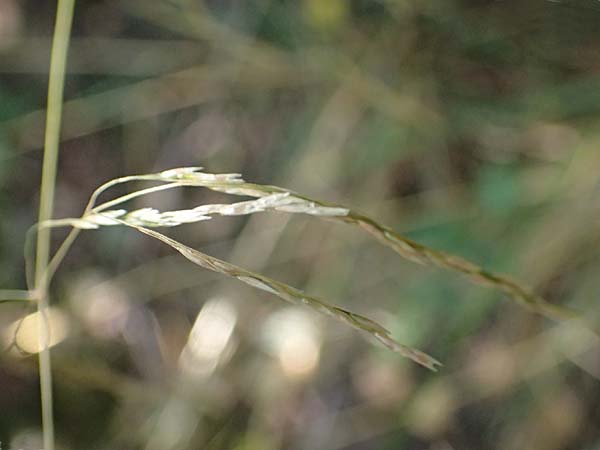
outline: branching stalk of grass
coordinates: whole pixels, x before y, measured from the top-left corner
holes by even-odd
[[[179,181],[137,191],[93,207],[99,193],[118,182],[146,180],[155,180],[154,175],[135,177],[127,177],[107,183],[95,191],[81,218],[48,220],[38,224],[36,228],[40,230],[49,227],[74,226],[70,236],[76,236],[77,230],[120,224],[134,228],[171,246],[192,262],[200,266],[237,279],[247,284],[271,293],[291,303],[307,306],[355,328],[365,331],[388,348],[432,370],[440,363],[430,356],[418,350],[398,343],[391,337],[390,332],[377,323],[365,317],[330,304],[324,301],[305,294],[291,286],[233,265],[195,250],[144,226],[174,226],[184,223],[210,219],[211,214],[232,215],[248,214],[278,207],[290,207],[300,200],[286,192],[269,195],[250,201],[246,201],[230,204],[204,205],[194,209],[161,213],[150,208],[146,208],[128,213],[124,210],[116,210],[104,211],[109,207],[122,203],[135,197],[166,189],[188,185]],[[224,182],[236,185],[243,183],[237,174],[228,174],[216,175],[195,173],[206,187],[215,188],[222,187]],[[320,213],[346,214],[347,210],[343,208],[321,208]],[[60,247],[66,249],[70,244],[67,237],[66,245]]]
[[[184,223],[192,223],[210,219],[212,215],[245,215],[270,210],[314,215],[322,218],[344,222],[361,228],[404,257],[420,264],[433,265],[459,273],[475,283],[490,286],[507,294],[521,305],[537,313],[556,319],[569,319],[577,317],[574,312],[566,308],[550,304],[526,287],[504,275],[494,274],[458,256],[432,249],[402,236],[368,217],[342,206],[318,201],[279,187],[246,183],[239,174],[213,174],[201,172],[201,168],[195,166],[164,171],[159,173],[124,177],[109,181],[94,191],[82,217],[43,221],[38,225],[39,229],[61,226],[73,226],[72,231],[50,263],[52,273],[45,278],[50,279],[72,241],[80,229],[90,229],[119,224],[134,228],[171,246],[188,259],[200,266],[237,279],[254,287],[264,290],[292,303],[305,305],[358,329],[365,331],[389,348],[432,370],[439,364],[436,360],[420,351],[400,344],[394,340],[386,329],[372,320],[307,295],[288,285],[233,265],[197,251],[149,228],[178,226]],[[109,209],[137,197],[182,186],[196,186],[236,195],[254,197],[254,199],[235,203],[202,205],[192,209],[160,212],[152,208],[146,208],[130,211],[123,209]],[[94,207],[100,194],[112,186],[131,181],[156,181],[164,184],[132,192]]]
[[[57,161],[60,136],[60,130],[67,51],[71,28],[74,6],[74,0],[58,0],[56,20],[51,53],[46,124],[44,148],[44,155],[40,196],[39,222],[43,222],[51,218],[52,214]],[[50,353],[47,344],[48,331],[46,321],[39,320],[39,329],[40,349],[39,356],[43,438],[44,450],[54,450],[54,437],[51,364]],[[48,306],[48,301],[46,269],[50,253],[50,229],[43,229],[38,234],[36,250],[35,281],[35,291],[38,297],[38,310],[41,317],[45,317]]]
[[[41,223],[39,228],[67,226],[72,226],[78,229],[86,229],[119,224],[125,225],[157,239],[171,246],[189,260],[202,267],[237,279],[251,286],[271,293],[289,302],[309,307],[357,329],[365,331],[388,348],[432,370],[441,364],[430,356],[416,349],[400,344],[391,337],[390,332],[377,323],[366,317],[327,303],[320,299],[308,295],[288,285],[223,261],[193,249],[153,230],[141,226],[142,223],[151,226],[174,226],[183,222],[173,222],[174,220],[189,219],[194,222],[201,220],[207,220],[211,217],[196,213],[190,215],[190,210],[162,213],[148,208],[127,213],[123,210],[109,211],[104,214],[93,212],[81,219],[61,219]],[[264,208],[268,196],[258,200],[224,205],[205,205],[204,209],[216,214],[220,212],[248,213],[257,212],[259,208]],[[275,194],[273,201],[285,201],[287,194]],[[175,215],[169,213],[184,213]]]
[[[182,186],[177,183],[172,183],[165,185],[161,185],[146,189],[134,192],[105,203],[98,207],[93,207],[101,193],[110,188],[118,184],[139,180],[136,175],[131,177],[124,177],[107,182],[95,190],[90,198],[82,216],[83,218],[91,212],[100,212],[108,208],[140,196],[176,187]],[[48,264],[43,278],[49,283],[53,277],[60,264],[66,255],[69,249],[77,237],[81,229],[77,227],[73,227]],[[45,226],[55,227],[58,226],[69,225],[71,223],[61,224],[56,221],[48,221],[39,223],[31,227],[26,238],[25,251],[25,261],[30,261],[32,257],[29,244],[33,234]]]

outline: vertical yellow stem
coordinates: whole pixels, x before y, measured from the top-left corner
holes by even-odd
[[[58,0],[56,20],[51,53],[46,123],[42,177],[40,194],[39,223],[49,219],[52,215],[54,192],[60,135],[60,130],[67,51],[70,36],[74,5],[74,0]],[[46,321],[48,304],[47,282],[45,274],[50,254],[50,228],[42,228],[38,234],[36,250],[35,281],[35,289],[38,296],[39,328],[40,347],[39,360],[43,436],[44,450],[54,450],[54,433],[52,395],[52,382],[50,352],[47,345],[49,332]]]

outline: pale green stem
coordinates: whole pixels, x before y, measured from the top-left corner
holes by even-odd
[[[52,214],[60,136],[60,130],[67,52],[71,29],[74,6],[74,0],[58,0],[56,20],[51,53],[44,151],[44,155],[40,195],[39,222],[43,222],[51,218]],[[45,320],[39,320],[39,332],[40,344],[39,361],[42,414],[43,440],[44,450],[54,450],[54,433],[52,395],[52,381],[50,351],[47,347],[48,325]],[[38,310],[41,317],[45,317],[48,306],[47,280],[44,275],[50,254],[50,228],[39,230],[36,249],[35,280],[35,287],[38,297]]]
[[[78,228],[73,228],[62,243],[48,264],[44,273],[44,277],[46,284],[49,284],[54,274],[71,246],[77,237],[81,230]],[[125,182],[137,180],[144,177],[136,176],[128,176],[108,181],[97,188],[92,194],[82,216],[85,216],[92,208],[100,194],[112,186]]]
[[[103,184],[95,190],[92,194],[88,203],[85,208],[84,215],[91,210],[100,195],[109,188],[122,183],[133,181],[142,181],[152,179],[145,175],[132,175],[111,180]]]
[[[100,212],[112,207],[130,200],[134,198],[160,191],[185,186],[180,183],[170,183],[156,186],[138,191],[125,195],[104,203],[98,206],[91,209],[90,211],[95,213]]]
[[[131,181],[138,181],[145,180],[144,176],[131,176],[112,180],[104,184],[94,191],[82,215],[82,218],[90,212],[99,212],[119,204],[137,197],[159,191],[174,188],[182,185],[179,183],[174,183],[157,186],[132,193],[104,203],[96,207],[93,207],[99,195],[109,188],[115,185]],[[66,255],[69,249],[81,231],[79,228],[73,228],[59,247],[47,266],[44,276],[46,283],[50,283],[58,267]],[[69,226],[72,219],[65,219],[63,224],[58,221],[53,221],[44,225],[52,227],[61,226]]]
[[[15,301],[29,301],[33,299],[33,295],[31,291],[27,290],[0,290],[0,302]]]

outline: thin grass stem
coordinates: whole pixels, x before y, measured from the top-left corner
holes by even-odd
[[[321,299],[308,295],[293,287],[281,282],[221,260],[191,248],[156,231],[120,220],[114,219],[118,222],[161,241],[176,250],[188,260],[201,267],[236,279],[255,288],[268,292],[290,303],[307,307],[361,331],[365,332],[389,349],[435,372],[441,364],[438,360],[419,350],[402,344],[393,339],[389,331],[376,322],[366,317],[328,303]]]
[[[98,187],[92,194],[82,216],[83,217],[92,211],[98,212],[136,197],[147,194],[180,186],[180,184],[174,183],[170,185],[161,185],[132,193],[107,202],[96,207],[94,205],[101,193],[113,186],[127,182],[145,180],[144,176],[128,176],[112,180]],[[51,259],[46,268],[44,275],[45,283],[49,284],[68,251],[80,233],[81,229],[74,226],[61,244]],[[30,253],[27,250],[28,246],[26,237],[26,255]],[[63,226],[61,225],[51,225],[54,226]],[[28,260],[26,256],[26,265]]]
[[[21,301],[29,301],[34,300],[34,296],[33,296],[31,291],[27,290],[0,290],[0,303],[6,302]]]
[[[407,259],[423,265],[432,265],[461,274],[474,283],[491,287],[503,292],[522,306],[534,312],[558,320],[578,318],[577,314],[566,307],[550,304],[527,287],[505,275],[492,273],[461,257],[430,248],[405,237],[391,229],[362,214],[339,205],[318,201],[281,187],[248,183],[241,179],[239,173],[219,174],[203,173],[199,167],[185,167],[152,174],[128,176],[109,181],[94,191],[81,217],[42,221],[29,232],[27,242],[31,242],[32,231],[61,226],[73,226],[72,231],[56,253],[49,265],[45,282],[49,281],[80,229],[89,229],[121,224],[135,229],[169,245],[195,264],[234,278],[247,284],[271,293],[289,302],[306,306],[366,332],[390,349],[434,371],[439,362],[422,352],[396,342],[387,330],[372,320],[310,296],[288,285],[199,252],[149,228],[176,226],[210,219],[214,215],[231,216],[252,214],[269,210],[290,213],[303,213],[356,226],[369,234]],[[234,203],[201,205],[191,209],[161,212],[153,208],[146,208],[130,211],[123,209],[108,209],[137,197],[180,186],[195,186],[239,196],[254,197],[254,199]],[[115,185],[131,181],[156,181],[164,184],[132,192],[93,207],[100,194]]]
[[[39,222],[44,222],[52,217],[54,194],[59,147],[63,97],[67,52],[71,29],[74,7],[74,0],[58,0],[56,19],[51,52],[47,110],[42,177],[40,195]],[[43,440],[44,450],[54,450],[54,433],[51,362],[50,353],[47,343],[49,334],[48,325],[45,320],[39,320],[39,334],[40,344],[39,361]],[[49,228],[44,228],[38,233],[36,249],[35,276],[35,290],[38,296],[38,311],[41,317],[46,317],[49,302],[45,273],[50,254],[50,244],[51,232]]]
[[[89,211],[95,213],[103,211],[111,207],[118,205],[135,198],[157,192],[184,186],[180,183],[171,183],[169,184],[164,184],[141,190],[125,195],[104,203],[93,208]]]

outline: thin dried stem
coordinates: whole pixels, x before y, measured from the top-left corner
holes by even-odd
[[[419,350],[400,344],[392,338],[389,331],[376,322],[368,318],[328,303],[320,299],[306,294],[301,291],[286,284],[242,268],[195,250],[156,231],[116,219],[122,224],[135,229],[165,243],[173,248],[193,263],[207,269],[236,279],[246,284],[270,293],[284,300],[293,304],[305,306],[335,319],[356,329],[366,332],[389,349],[431,370],[435,371],[440,362]]]
[[[54,257],[50,265],[50,278],[79,230],[116,225],[126,225],[168,244],[189,260],[202,267],[237,279],[256,288],[264,290],[292,303],[304,305],[368,333],[388,348],[434,371],[439,362],[422,352],[396,342],[387,330],[373,320],[319,300],[283,283],[233,265],[193,249],[149,228],[174,226],[208,220],[214,215],[226,216],[251,214],[269,210],[293,213],[304,213],[357,226],[405,258],[423,265],[432,265],[460,274],[474,283],[491,287],[503,292],[522,306],[532,311],[554,319],[577,319],[577,314],[567,308],[549,303],[525,286],[504,275],[492,273],[461,257],[430,248],[404,237],[393,230],[364,215],[339,205],[318,201],[281,187],[247,183],[237,174],[213,174],[201,172],[200,167],[187,167],[167,170],[159,173],[129,176],[111,180],[95,190],[81,218],[71,218],[40,222],[39,229],[58,226],[72,226],[73,230]],[[132,211],[107,209],[137,197],[181,186],[205,187],[212,190],[255,199],[227,204],[211,204],[198,206],[192,209],[160,212],[152,208],[144,208]],[[130,193],[93,207],[100,194],[112,186],[130,181],[155,181],[163,184]]]
[[[555,320],[568,320],[577,318],[578,314],[568,308],[550,303],[535,293],[529,288],[512,279],[506,275],[493,273],[461,257],[430,248],[402,236],[393,230],[386,227],[363,215],[351,211],[346,217],[335,219],[358,226],[377,239],[383,244],[392,249],[405,258],[417,263],[425,265],[433,265],[460,274],[476,284],[491,287],[506,294],[520,305],[534,312]]]

